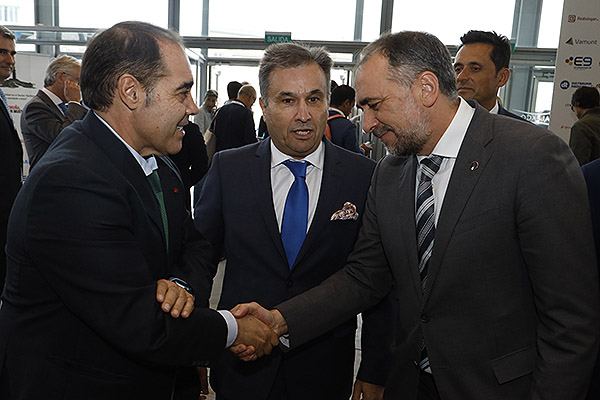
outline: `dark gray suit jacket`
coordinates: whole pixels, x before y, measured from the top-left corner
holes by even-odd
[[[37,94],[24,106],[21,118],[21,129],[31,168],[36,164],[46,151],[50,145],[64,128],[70,125],[75,121],[83,118],[87,111],[84,107],[79,104],[71,102],[68,106],[67,113],[63,114],[54,103],[43,91],[39,90]]]
[[[392,277],[398,290],[399,306],[394,365],[386,386],[385,399],[416,399],[419,374],[418,365],[422,337],[426,341],[433,373],[442,399],[581,399],[585,395],[598,347],[599,313],[598,277],[585,184],[577,162],[565,143],[547,130],[510,118],[492,115],[478,106],[457,157],[438,221],[426,292],[422,296],[418,270],[414,212],[415,204],[416,156],[404,158],[389,156],[382,160],[375,171],[359,239],[346,267],[315,290],[277,306],[287,321],[293,347],[375,302],[386,290]]]

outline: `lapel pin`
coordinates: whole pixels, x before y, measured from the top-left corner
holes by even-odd
[[[478,161],[472,161],[470,165],[470,170],[473,171],[477,169],[478,169],[479,165]]]
[[[179,193],[179,189],[176,187],[175,189],[174,187],[174,191],[173,189],[174,193]]]

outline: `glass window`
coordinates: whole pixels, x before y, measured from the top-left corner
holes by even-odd
[[[543,2],[539,34],[538,43],[537,48],[557,48],[558,46],[561,25],[563,6],[563,0],[544,0]]]
[[[264,37],[265,31],[286,32],[292,32],[292,39],[339,41],[352,41],[354,36],[355,1],[339,0],[307,0],[292,2],[286,2],[279,0],[256,0],[251,2],[244,0],[217,1],[211,0],[209,8],[209,36],[224,37]],[[182,35],[189,36],[201,36],[202,0],[181,0],[181,15],[186,15],[185,22],[180,25]],[[191,14],[196,18],[189,23]]]
[[[368,42],[376,40],[380,35],[381,13],[382,0],[364,0],[363,19],[363,26],[362,37],[361,41]]]
[[[130,20],[141,21],[151,23],[166,28],[168,27],[168,0],[144,0],[144,2],[137,1],[107,0],[91,2],[85,3],[86,9],[82,11],[82,4],[81,0],[60,0],[59,7],[59,16],[60,26],[65,27],[98,28],[107,28],[119,22]]]
[[[419,1],[397,0],[394,4],[392,27],[393,32],[404,30],[426,31],[435,35],[446,45],[460,45],[460,37],[470,30],[476,30],[495,31],[510,38],[512,30],[515,0],[508,0],[500,3],[496,0],[463,0],[459,2],[452,2],[445,0],[432,0],[427,2],[426,7],[431,12],[423,13],[424,4]]]

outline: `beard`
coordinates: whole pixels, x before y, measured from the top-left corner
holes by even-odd
[[[392,132],[395,138],[394,142],[386,146],[391,155],[404,157],[419,154],[432,136],[428,121],[420,116],[414,116],[412,120],[405,127],[399,128],[393,128],[388,125],[379,125],[373,132],[375,136],[379,137],[388,132]]]

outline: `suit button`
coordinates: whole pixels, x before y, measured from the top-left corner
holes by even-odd
[[[293,281],[289,280],[286,281],[286,286],[288,287],[292,287],[293,285]]]
[[[423,323],[427,323],[430,321],[430,317],[429,314],[425,313],[422,313],[421,316],[421,322]]]

